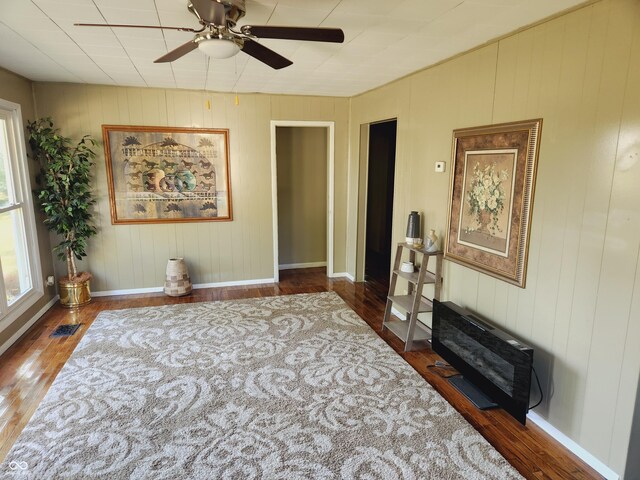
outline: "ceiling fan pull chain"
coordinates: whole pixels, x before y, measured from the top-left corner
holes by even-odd
[[[235,57],[234,60],[234,73],[235,81],[234,85],[235,95],[235,105],[238,106],[239,104],[239,100],[238,96],[237,85],[239,80],[238,75],[237,61],[237,57]]]

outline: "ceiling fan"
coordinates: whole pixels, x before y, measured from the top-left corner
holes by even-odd
[[[340,43],[344,42],[344,32],[338,28],[295,27],[262,25],[257,26],[245,25],[236,30],[237,21],[246,14],[245,0],[188,0],[188,10],[196,16],[202,28],[197,29],[185,27],[171,27],[144,25],[75,23],[79,26],[116,27],[147,28],[183,31],[196,33],[194,38],[157,59],[153,63],[162,63],[175,61],[193,50],[197,49],[214,58],[228,58],[238,53],[240,50],[275,69],[281,69],[294,63],[253,39],[260,38],[298,40]]]

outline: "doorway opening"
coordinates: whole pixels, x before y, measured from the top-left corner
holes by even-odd
[[[280,270],[316,267],[326,267],[326,276],[333,276],[333,214],[334,122],[279,121],[271,121],[272,191],[274,259],[274,281],[278,283]]]
[[[390,262],[392,250],[392,228],[397,129],[397,119],[369,124],[367,183],[366,208],[365,245],[364,280],[376,282],[388,286],[390,274]]]

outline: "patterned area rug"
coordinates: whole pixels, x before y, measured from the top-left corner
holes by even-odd
[[[201,303],[101,312],[70,358],[0,468],[0,476],[41,479],[57,478],[254,479],[502,479],[522,478],[495,449],[333,292],[207,303]]]

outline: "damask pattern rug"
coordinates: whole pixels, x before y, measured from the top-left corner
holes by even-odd
[[[16,478],[193,479],[506,479],[521,478],[509,463],[361,319],[334,292],[190,304],[102,312],[80,342],[0,468],[0,477]]]

